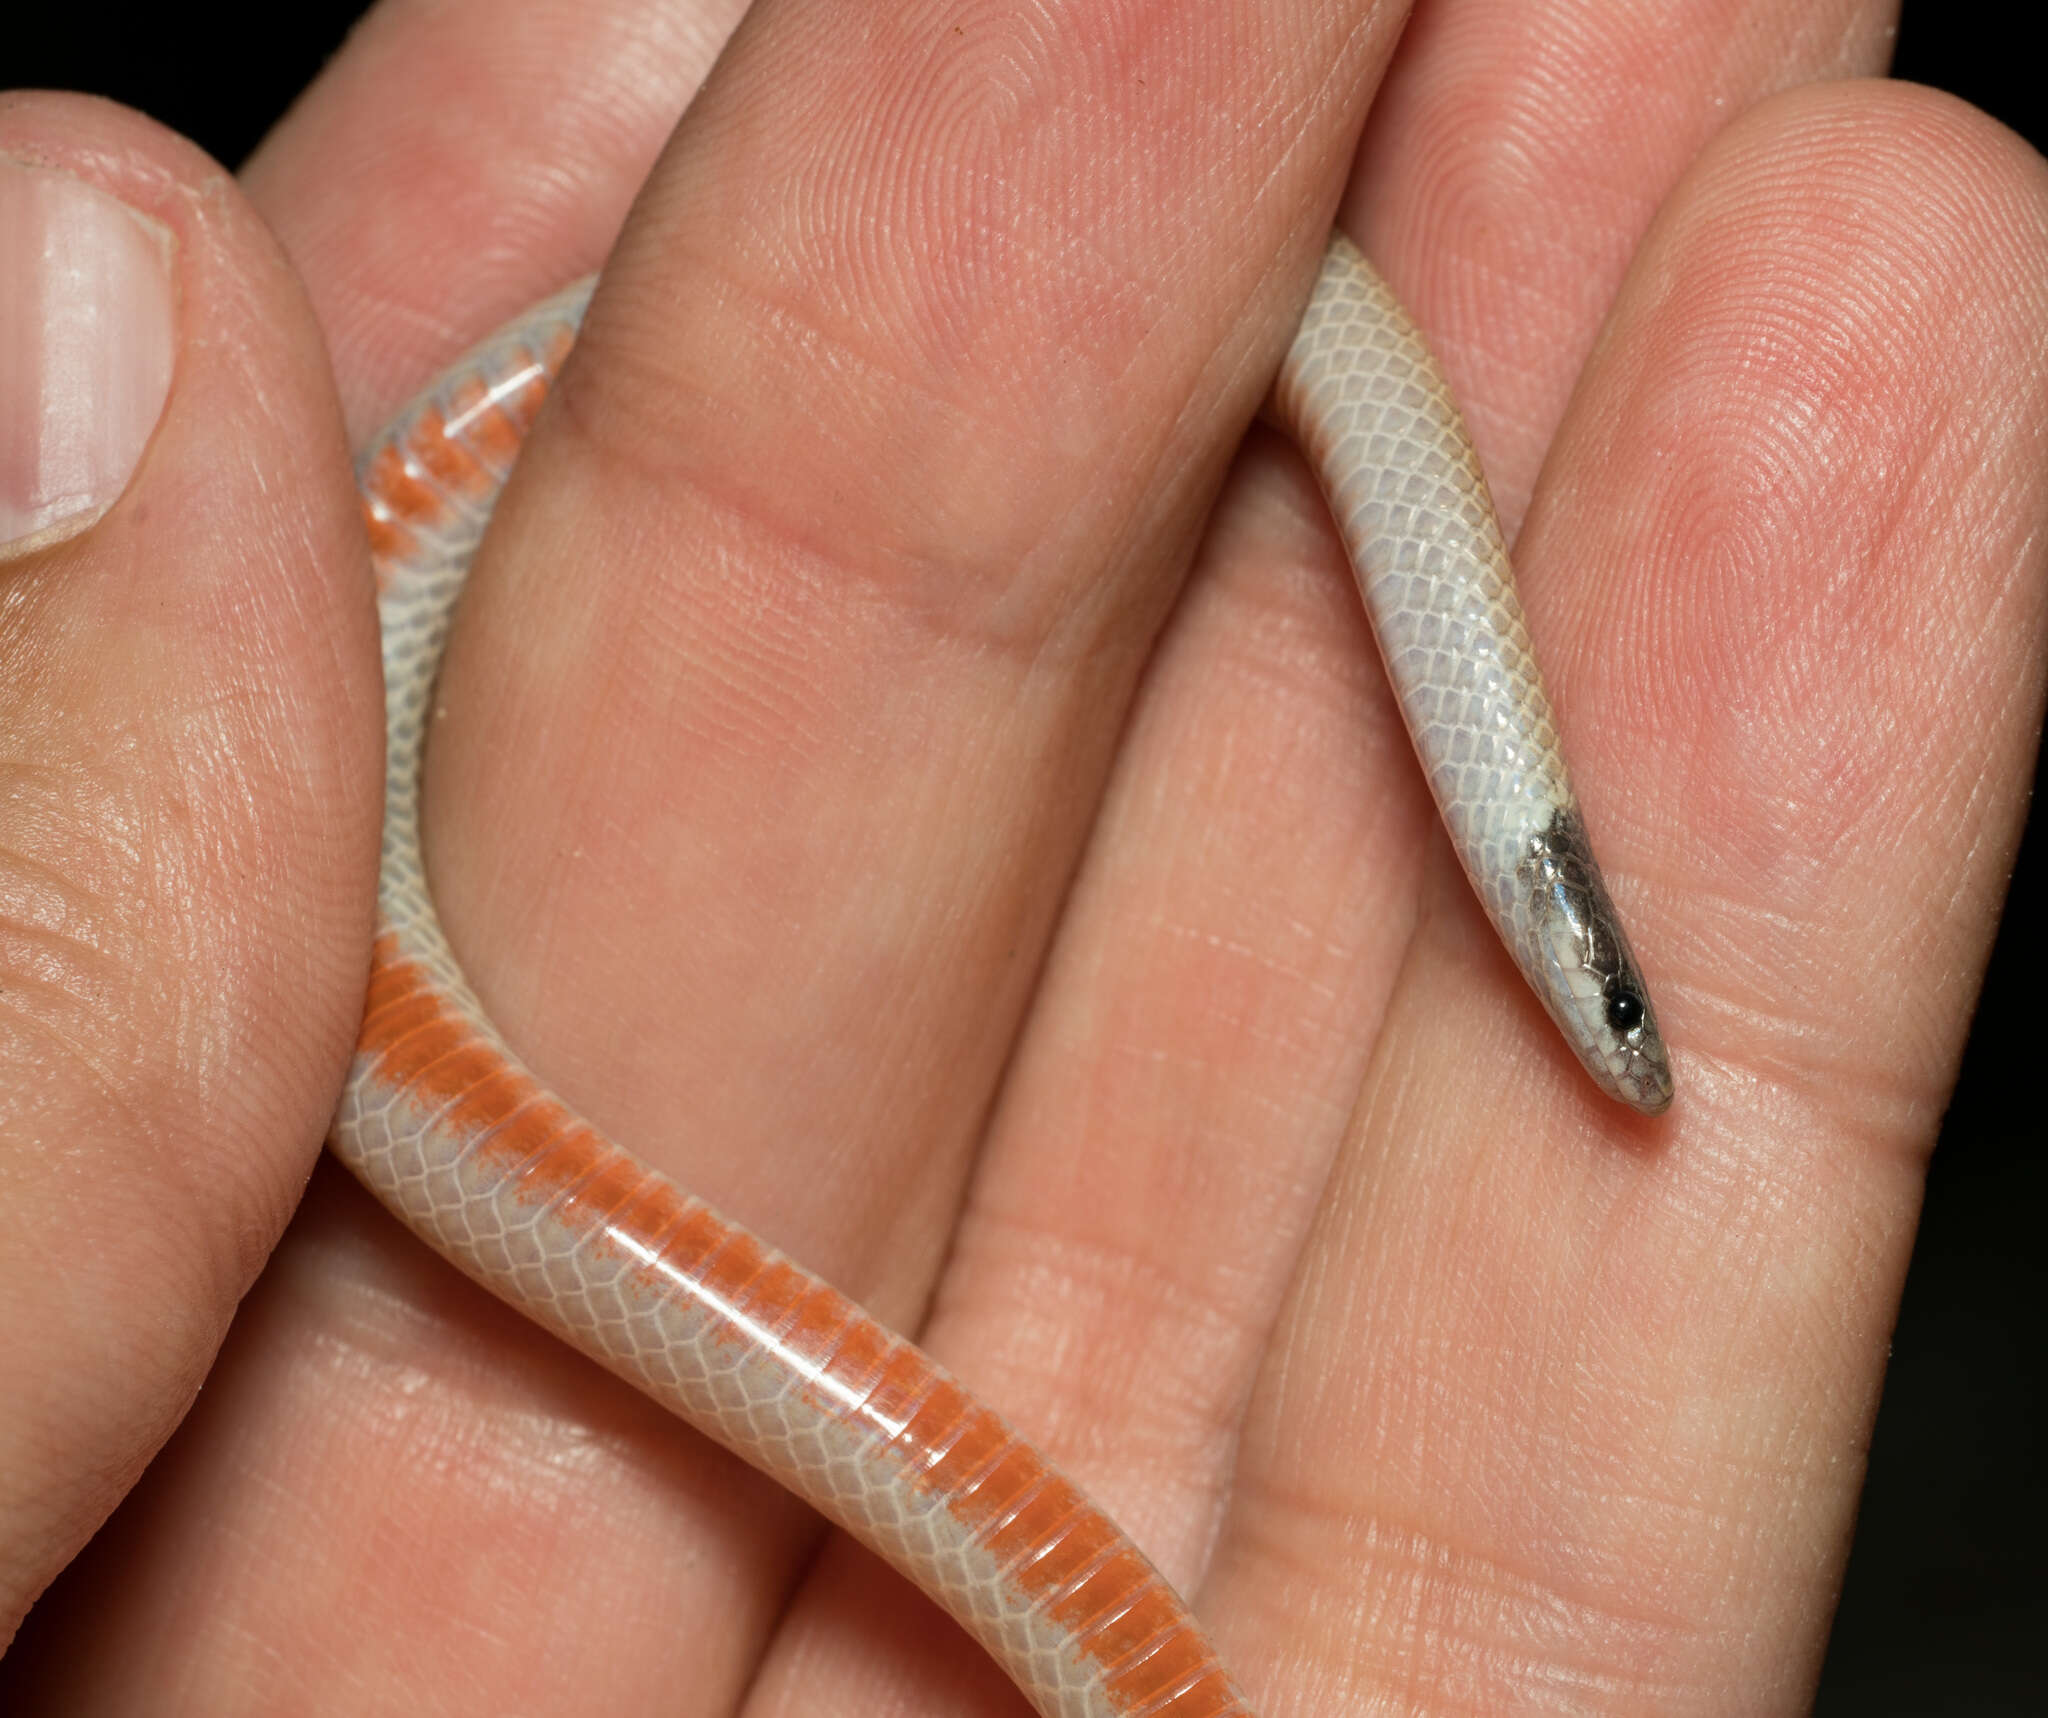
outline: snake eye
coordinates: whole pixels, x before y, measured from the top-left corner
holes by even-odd
[[[1646,1011],[1643,999],[1631,989],[1616,989],[1605,1000],[1605,1015],[1608,1026],[1615,1032],[1625,1034],[1640,1026],[1645,1019]]]

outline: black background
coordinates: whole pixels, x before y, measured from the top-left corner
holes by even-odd
[[[2041,1225],[2048,1208],[2048,1126],[2037,1090],[2048,1014],[2037,985],[2048,947],[2041,897],[2048,871],[2038,811],[2025,844],[1963,1072],[1935,1161],[1873,1446],[1866,1494],[1816,1711],[1823,1718],[1930,1714],[2040,1718],[2048,1711],[2048,1439],[2042,1430],[2048,1266]],[[22,0],[0,31],[0,88],[33,85],[97,90],[144,109],[231,163],[241,160],[340,42],[364,7],[346,0],[311,0],[274,7],[261,35],[225,28],[225,10],[120,1],[52,16],[41,0]],[[1959,93],[2041,145],[2048,103],[2039,92],[2039,60],[2011,40],[2005,0],[1905,0],[1895,73]]]

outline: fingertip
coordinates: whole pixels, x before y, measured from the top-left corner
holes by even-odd
[[[1726,128],[1677,187],[1639,254],[1558,442],[1548,486],[1524,539],[1528,567],[1572,567],[1561,592],[1577,613],[1547,656],[1572,735],[1590,735],[1589,797],[1651,898],[1648,960],[1678,975],[1673,1040],[1750,1081],[1790,1088],[1859,1140],[1891,1142],[1893,1162],[1917,1161],[1946,1100],[2023,803],[2033,727],[2012,712],[2039,708],[2044,620],[2038,546],[2048,529],[2040,422],[2048,381],[2048,178],[2036,153],[1980,112],[1930,89],[1866,79],[1783,91]]]

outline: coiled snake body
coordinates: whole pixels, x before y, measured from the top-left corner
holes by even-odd
[[[1209,1718],[1249,1710],[1182,1602],[1108,1518],[910,1342],[596,1132],[541,1086],[490,1026],[452,956],[425,886],[417,814],[424,731],[451,612],[499,489],[589,301],[588,281],[538,306],[458,363],[366,450],[360,475],[378,563],[389,735],[379,923],[366,1016],[331,1139],[337,1154],[410,1228],[479,1282],[779,1481],[902,1570],[982,1642],[1046,1718]],[[1277,412],[1315,467],[1350,553],[1400,704],[1461,861],[1516,961],[1601,1089],[1651,1114],[1670,1102],[1671,1079],[1652,1008],[1585,841],[1479,462],[1438,371],[1409,320],[1356,248],[1336,237],[1275,387]]]

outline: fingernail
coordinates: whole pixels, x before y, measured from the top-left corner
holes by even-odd
[[[175,321],[169,233],[98,189],[61,171],[0,160],[0,555],[57,540],[84,529],[109,508],[126,486],[164,407],[174,361]]]

